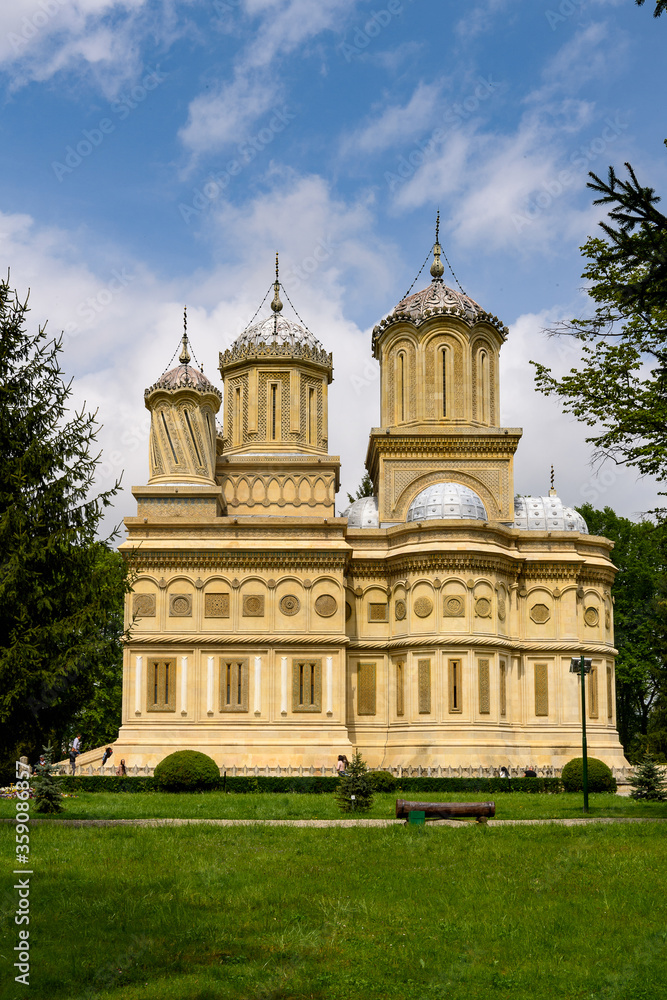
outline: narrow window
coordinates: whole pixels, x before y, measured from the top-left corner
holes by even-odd
[[[598,689],[597,666],[593,664],[588,676],[589,712],[589,718],[598,718]]]
[[[430,659],[418,659],[418,688],[419,714],[430,714],[431,710],[431,663]]]
[[[500,717],[506,717],[507,711],[506,673],[506,662],[501,660],[500,663],[500,699],[499,697],[500,705]]]
[[[449,661],[449,713],[461,713],[461,661],[457,659],[453,659]]]
[[[148,711],[158,712],[175,711],[176,669],[175,660],[151,659],[148,663],[147,674],[148,686],[147,691]]]
[[[612,720],[613,716],[613,709],[612,698],[613,694],[612,675],[612,667],[608,664],[606,669],[607,693],[607,716],[608,720]]]
[[[307,416],[308,420],[308,444],[316,444],[316,434],[315,417],[316,413],[315,402],[315,388],[309,388],[308,397],[308,412]]]
[[[489,410],[490,405],[489,359],[486,350],[480,350],[477,357],[478,365],[478,392],[477,419],[481,422],[487,424],[490,422]]]
[[[220,711],[227,712],[248,712],[248,659],[231,660],[223,659],[220,662]]]
[[[396,712],[397,716],[404,716],[404,663],[400,660],[396,665]]]
[[[321,671],[321,659],[313,660],[307,660],[293,659],[293,680],[292,711],[297,712],[318,712],[322,710],[321,701],[322,696]]]
[[[490,671],[488,659],[479,659],[478,664],[479,708],[479,714],[490,714]]]
[[[536,663],[534,667],[535,709],[535,715],[539,717],[547,717],[549,713],[548,702],[548,664],[544,663]]]
[[[184,411],[185,418],[188,426],[189,431],[198,461],[201,466],[203,464],[201,458],[195,435],[191,422],[189,412],[186,408]]]
[[[166,436],[171,450],[175,464],[178,464],[178,460],[167,425],[164,413],[162,411],[161,416]]]
[[[271,385],[271,434],[272,440],[276,440],[277,424],[277,386],[275,383]]]
[[[234,441],[237,445],[241,444],[241,391],[240,387],[235,388],[234,401],[233,428]]]
[[[405,357],[404,353],[399,353],[399,396],[400,418],[401,423],[405,421]]]
[[[448,350],[446,347],[441,350],[442,377],[442,416],[447,418],[447,364]]]
[[[357,670],[357,711],[358,715],[365,715],[374,716],[376,713],[376,662],[359,662]]]

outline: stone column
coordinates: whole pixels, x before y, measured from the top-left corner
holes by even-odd
[[[281,715],[285,716],[287,714],[288,666],[288,658],[284,656],[281,659]]]
[[[333,713],[333,657],[329,656],[326,659],[326,714],[331,717]]]
[[[143,656],[136,656],[135,661],[135,715],[141,715],[141,707],[142,701],[141,697],[142,691],[142,676]]]
[[[187,715],[187,682],[188,656],[181,657],[181,693],[180,697],[181,705],[181,715],[183,716]]]

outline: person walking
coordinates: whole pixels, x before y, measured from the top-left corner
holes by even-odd
[[[76,769],[77,751],[72,747],[69,752],[69,758],[71,769],[72,776],[76,774]]]

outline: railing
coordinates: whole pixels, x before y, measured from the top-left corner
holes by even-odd
[[[408,765],[373,769],[387,771],[398,778],[405,777],[444,777],[467,778],[483,777],[488,778],[499,777],[499,769],[491,767],[439,766],[414,766]],[[222,765],[220,769],[220,775],[239,776],[292,776],[303,777],[336,775],[336,766],[262,766]],[[116,766],[97,767],[86,765],[76,768],[76,776],[116,775]],[[135,765],[127,768],[127,777],[153,775],[155,767],[147,765],[142,767]],[[632,767],[611,767],[612,773],[619,783],[627,782],[633,771]],[[535,768],[538,777],[560,777],[563,768],[550,766]],[[522,777],[528,765],[521,767],[508,767],[510,777]],[[58,770],[62,774],[70,773],[69,767],[60,766]]]

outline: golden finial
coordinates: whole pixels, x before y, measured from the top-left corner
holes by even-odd
[[[280,286],[279,277],[279,256],[277,251],[276,254],[276,275],[274,285],[274,297],[271,306],[272,311],[277,314],[282,310],[283,306],[279,296],[279,290]]]
[[[554,484],[555,480],[554,471],[554,467],[552,463],[551,467],[550,478],[550,487],[549,496],[557,496],[557,492]]]
[[[182,348],[179,360],[182,364],[187,366],[191,359],[187,345],[188,340],[187,329],[187,306],[184,306],[184,330],[182,338]]]
[[[430,269],[430,273],[435,280],[440,280],[444,272],[444,267],[441,262],[440,257],[442,249],[439,243],[439,223],[440,221],[438,209],[436,220],[436,231],[435,242],[433,247],[434,259]]]

